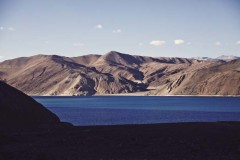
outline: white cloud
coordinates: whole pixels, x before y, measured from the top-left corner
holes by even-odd
[[[185,43],[185,41],[181,39],[178,39],[174,40],[174,42],[175,45],[180,45]]]
[[[121,33],[122,32],[121,29],[117,29],[112,31],[114,33]]]
[[[95,27],[98,29],[102,29],[103,27],[103,25],[99,24],[98,23]]]
[[[4,30],[6,28],[2,26],[1,25],[0,30]]]
[[[220,46],[221,44],[222,43],[218,41],[216,42],[215,43],[216,46]]]
[[[154,40],[149,43],[150,45],[159,46],[166,44],[166,41],[158,40]]]
[[[73,45],[73,46],[78,47],[84,46],[86,44],[78,42],[74,42]]]
[[[141,42],[137,44],[140,46],[143,46],[143,43]]]
[[[15,28],[11,27],[6,28],[10,31],[15,31]]]
[[[240,45],[240,40],[235,43],[239,45]]]

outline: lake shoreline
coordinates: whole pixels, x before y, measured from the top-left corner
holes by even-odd
[[[118,96],[93,96],[91,97],[32,97],[37,101],[42,104],[55,114],[58,115],[61,120],[69,122],[75,125],[100,125],[105,124],[109,125],[116,124],[131,124],[173,122],[196,122],[231,121],[240,121],[240,107],[239,109],[240,99],[235,97],[214,97],[216,98],[208,97],[154,97]]]
[[[0,132],[1,147],[0,156],[1,159],[17,160],[28,159],[74,159],[113,159],[130,160],[135,159],[139,160],[148,159],[157,159],[170,160],[174,159],[195,160],[231,160],[238,160],[240,157],[240,122],[194,122],[190,123],[176,123],[154,124],[124,125],[98,126],[72,126],[28,131]]]
[[[88,96],[83,95],[79,96],[71,95],[30,95],[28,96],[35,97],[94,97],[109,96],[109,97],[111,96],[115,97],[116,96],[123,96],[136,97],[140,96],[138,97],[240,97],[240,95],[149,95],[133,94],[103,94],[101,95],[86,95]]]

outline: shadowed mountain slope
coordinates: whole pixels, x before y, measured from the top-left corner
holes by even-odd
[[[32,98],[28,96],[14,88],[1,81],[0,82],[0,125],[1,129],[5,128],[20,127],[36,127],[40,125],[51,125],[60,123],[60,122],[59,118],[41,105]]]

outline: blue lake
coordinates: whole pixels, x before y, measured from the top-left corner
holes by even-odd
[[[187,122],[203,122],[226,121],[240,121],[240,97],[186,97],[142,96],[96,96],[86,97],[32,97],[60,117],[61,121],[69,122],[75,125],[102,125],[125,124],[135,124],[158,123]]]

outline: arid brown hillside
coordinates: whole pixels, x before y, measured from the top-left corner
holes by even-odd
[[[140,84],[130,81],[123,77],[115,77],[108,73],[99,72],[96,68],[83,65],[75,62],[74,59],[52,55],[53,56],[40,55],[31,57],[27,58],[19,58],[12,60],[6,61],[0,64],[0,66],[2,73],[1,79],[6,80],[7,83],[30,95],[84,95],[103,94],[122,93],[135,92],[143,90]]]
[[[178,78],[167,83],[162,85],[159,85],[156,90],[150,92],[147,94],[160,95],[166,94],[175,95],[240,95],[240,60],[235,60],[228,62],[219,62],[197,69],[197,70],[184,73],[178,76]]]
[[[181,58],[151,57],[131,55],[121,53],[114,51],[101,55],[90,55],[75,57],[65,57],[54,55],[50,56],[44,55],[38,55],[30,57],[17,58],[12,60],[8,60],[0,63],[0,78],[4,80],[9,84],[30,95],[78,95],[111,94],[121,94],[132,93],[148,95],[240,95],[240,60],[235,60],[228,62],[220,61],[204,61],[193,59]]]

